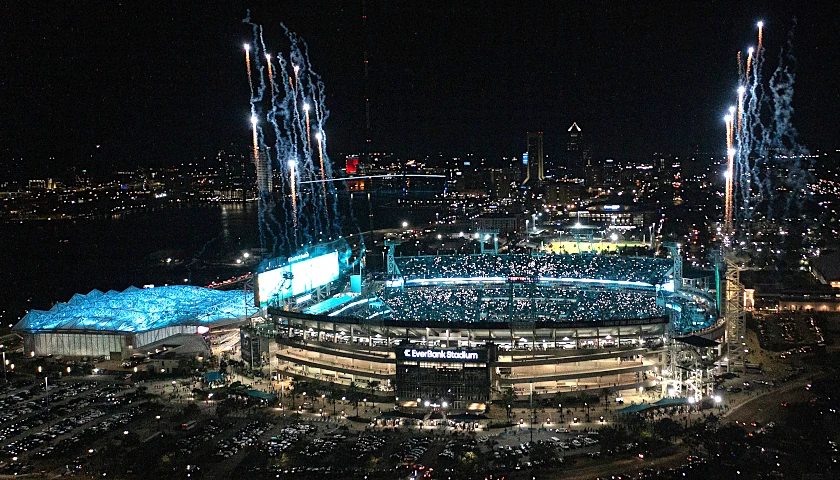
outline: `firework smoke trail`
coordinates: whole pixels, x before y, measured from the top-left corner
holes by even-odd
[[[277,55],[279,71],[290,79],[289,84],[283,83],[283,100],[279,102],[278,116],[282,123],[275,122],[275,133],[277,140],[277,159],[283,173],[283,185],[289,184],[291,207],[286,209],[286,230],[292,247],[289,253],[294,253],[300,247],[302,230],[300,223],[301,217],[298,201],[300,197],[297,186],[297,181],[300,175],[300,159],[299,137],[294,120],[297,116],[296,92],[287,69],[290,65],[281,55]]]
[[[782,166],[787,169],[788,174],[784,181],[790,193],[784,207],[784,218],[789,219],[798,218],[802,211],[804,200],[808,193],[808,182],[812,180],[807,168],[803,168],[801,159],[808,154],[808,150],[797,142],[797,132],[792,122],[793,109],[792,104],[795,80],[795,58],[792,53],[793,45],[793,28],[789,33],[786,46],[779,53],[779,65],[770,79],[769,84],[772,97],[773,111],[773,142],[770,146],[782,154],[777,156]]]
[[[323,199],[324,203],[324,211],[327,222],[329,222],[329,211],[327,203],[328,200],[327,195],[327,189],[326,174],[323,153],[322,143],[323,135],[319,130],[315,135],[318,146],[318,152],[320,163],[321,183]]]
[[[299,107],[300,87],[300,79],[299,75],[301,60],[296,53],[296,36],[284,28],[286,35],[291,44],[290,61],[293,71],[294,81],[290,78],[291,114],[286,127],[291,136],[290,140],[291,144],[292,158],[295,162],[294,169],[290,168],[290,182],[297,184],[298,179],[304,181],[310,179],[311,165],[311,158],[302,142],[303,132]],[[295,236],[296,240],[301,240],[297,234],[301,234],[303,243],[311,243],[310,233],[311,227],[308,216],[303,213],[308,210],[309,196],[302,188],[299,193],[297,188],[293,188],[292,198],[296,229]],[[290,160],[289,167],[293,165]]]
[[[310,117],[309,110],[310,112],[310,107],[309,103],[304,103],[303,108],[305,112],[305,128],[306,136],[307,152],[312,152],[310,134],[311,130],[310,125]]]
[[[310,105],[305,99],[306,86],[311,83],[310,74],[311,70],[309,60],[300,46],[305,44],[299,37],[286,29],[286,34],[291,45],[290,58],[295,67],[295,84],[296,130],[300,132],[300,148],[304,153],[302,157],[304,161],[301,170],[304,179],[310,182],[317,179],[317,172],[311,147],[310,132],[310,120],[309,115]],[[328,218],[326,212],[321,212],[321,203],[317,198],[317,185],[310,183],[311,188],[306,192],[305,203],[310,214],[305,217],[311,226],[306,230],[313,235],[324,235],[324,227],[321,223],[321,218]],[[304,118],[300,118],[297,108],[297,101],[301,101],[301,108],[304,112]],[[327,225],[327,237],[332,237],[331,227]],[[310,242],[314,239],[309,237]]]
[[[260,196],[259,211],[261,243],[266,248],[273,237],[273,255],[286,246],[293,253],[302,246],[341,237],[342,229],[335,186],[332,182],[332,166],[327,151],[324,123],[329,114],[324,104],[324,84],[312,68],[306,43],[282,24],[281,28],[290,47],[286,52],[269,55],[263,37],[263,28],[247,18],[243,21],[253,29],[254,42],[250,44],[248,56],[250,75],[258,75],[259,79],[251,77],[251,113],[258,121],[252,133],[256,160],[263,161],[263,152],[270,153],[269,169],[274,168],[278,174],[273,188],[278,191],[278,205],[286,213],[280,223],[274,217],[274,197],[268,192]],[[272,93],[267,96],[264,115],[260,115],[266,82]],[[319,135],[317,157],[311,138],[316,131]],[[268,141],[267,134],[273,134],[273,152],[264,146]],[[260,124],[265,119],[271,127],[264,130]],[[264,68],[260,62],[260,55],[267,61]],[[268,81],[263,76],[267,69]]]
[[[745,118],[746,126],[743,138],[743,148],[740,155],[743,161],[744,180],[742,184],[744,198],[750,199],[745,202],[744,215],[744,220],[751,220],[758,202],[770,195],[769,187],[761,180],[760,161],[762,148],[764,126],[761,116],[761,110],[764,103],[763,96],[763,88],[761,72],[763,64],[763,50],[755,49],[753,53],[752,81],[749,85],[748,93],[747,114]],[[757,157],[754,163],[750,165],[750,155],[757,152]]]
[[[254,95],[252,73],[250,58],[250,44],[244,44],[245,55],[249,86],[252,99]]]
[[[311,63],[309,55],[308,46],[306,42],[300,41],[303,48],[301,52],[307,75],[310,80],[310,95],[313,101],[315,116],[315,127],[318,132],[324,132],[324,124],[329,116],[329,112],[324,103],[325,95],[325,86],[320,76],[311,67]],[[332,232],[332,236],[341,236],[342,228],[338,205],[338,197],[335,186],[333,182],[326,182],[324,185],[324,195],[330,195],[333,200],[332,217],[329,216],[329,211],[325,212],[325,217],[327,222],[327,226]],[[322,138],[321,142],[323,151],[323,170],[327,179],[333,178],[332,168],[332,164],[327,154],[326,143],[326,138]],[[352,222],[357,223],[355,218],[351,216]]]
[[[743,83],[746,85],[750,84],[749,83],[749,79],[751,70],[751,66],[753,57],[754,50],[753,47],[749,47],[748,50],[748,54],[747,58],[746,67],[745,78]]]
[[[275,138],[274,163],[279,173],[278,180],[279,197],[281,201],[280,205],[283,211],[283,220],[282,224],[274,218],[274,204],[269,205],[271,209],[269,213],[278,230],[278,237],[282,238],[281,250],[276,253],[292,254],[297,249],[296,232],[292,224],[296,209],[291,209],[287,203],[287,189],[290,185],[290,179],[288,165],[288,160],[295,157],[288,133],[286,122],[290,114],[289,110],[290,86],[283,82],[273,84],[272,107],[268,115],[268,120],[273,129]],[[277,69],[272,69],[275,77],[286,77],[287,63],[282,55],[278,54],[275,58],[277,63]]]
[[[285,216],[283,225],[278,221],[275,215],[276,206],[273,192],[274,186],[272,180],[271,187],[266,195],[261,195],[260,199],[263,215],[268,221],[264,223],[268,229],[276,228],[276,234],[272,229],[273,247],[272,254],[277,255],[288,250],[289,239],[287,238],[289,229],[287,228],[288,220]],[[270,103],[271,108],[266,115],[275,132],[275,152],[280,153],[278,132],[276,121],[277,110],[276,93],[276,86],[274,80],[274,71],[271,61],[271,56],[267,50],[263,35],[263,29],[260,25],[258,32],[259,45],[265,53],[269,79],[269,85],[271,90]],[[267,155],[269,180],[273,179],[272,159]],[[285,183],[281,177],[279,188],[282,196],[285,191]],[[281,172],[283,163],[278,160],[276,164]],[[285,197],[281,196],[283,200],[283,212],[288,211],[285,207]],[[278,55],[277,60],[282,66],[283,58]]]
[[[271,213],[269,208],[271,191],[264,186],[270,185],[271,173],[271,165],[267,158],[264,166],[259,160],[259,151],[263,145],[262,129],[253,120],[258,118],[257,107],[263,99],[264,91],[266,87],[265,80],[263,76],[263,67],[260,62],[259,52],[257,50],[259,45],[263,45],[261,41],[262,37],[260,26],[251,22],[250,17],[250,10],[242,21],[252,28],[253,43],[256,47],[253,61],[254,65],[253,69],[257,72],[259,83],[255,90],[253,84],[253,78],[249,76],[249,82],[251,86],[251,97],[250,102],[252,123],[256,133],[255,146],[255,163],[258,179],[261,175],[269,180],[262,185],[258,185],[258,216],[261,247],[269,251],[268,245],[270,236],[272,254],[278,249],[278,239],[270,226],[275,222],[271,222]],[[252,70],[249,62],[249,75]]]
[[[289,173],[291,189],[291,198],[293,213],[293,224],[295,231],[295,238],[297,241],[297,203],[296,180],[297,173],[296,169],[297,163],[295,160],[289,160],[288,164],[289,168]]]
[[[778,222],[779,226],[789,232],[785,238],[799,237],[804,203],[810,197],[808,184],[811,179],[808,169],[806,149],[798,143],[796,130],[792,121],[793,109],[792,104],[795,80],[795,58],[792,53],[793,43],[793,34],[796,23],[794,18],[794,27],[789,32],[787,41],[778,55],[778,65],[765,83],[761,72],[766,61],[763,44],[763,22],[758,22],[758,48],[748,50],[747,67],[739,93],[739,115],[743,101],[743,128],[737,135],[736,161],[735,166],[740,208],[736,213],[738,222],[746,226],[755,214],[760,212],[769,222]],[[727,125],[727,142],[729,142],[731,126]],[[746,98],[741,95],[744,86]]]
[[[734,150],[732,146],[733,142],[732,134],[733,130],[733,110],[730,108],[730,113],[724,117],[726,128],[727,162],[727,167],[725,173],[726,182],[725,191],[725,212],[723,233],[727,241],[732,233],[732,194],[733,172]]]
[[[269,86],[271,91],[272,97],[272,111],[274,105],[273,101],[275,94],[274,80],[271,61],[271,55],[266,53],[266,59],[269,81]]]
[[[192,284],[192,266],[197,263],[200,257],[202,256],[209,245],[219,238],[219,236],[216,236],[205,243],[202,247],[193,257],[186,265],[186,267],[188,274],[188,283]]]
[[[758,23],[757,21],[758,33],[758,48],[757,46],[759,53],[760,53],[762,49],[763,37],[763,28],[764,24],[763,21],[759,21]]]

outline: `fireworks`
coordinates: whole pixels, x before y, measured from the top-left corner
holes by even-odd
[[[252,125],[253,139],[253,147],[254,157],[255,163],[258,159],[258,148],[259,150],[258,135],[257,128],[258,120],[256,116],[252,116],[250,120]]]
[[[724,117],[726,128],[727,160],[727,167],[725,173],[726,180],[725,195],[725,206],[724,235],[728,238],[732,230],[732,211],[733,201],[732,197],[733,193],[734,162],[735,150],[733,147],[733,128],[734,120],[733,115],[736,108],[730,107],[729,114]]]
[[[758,33],[758,42],[757,49],[760,55],[760,53],[762,48],[763,34],[763,28],[764,24],[763,21],[759,21],[758,23],[757,21]]]
[[[757,46],[746,48],[746,65],[742,70],[739,54],[737,98],[735,105],[729,108],[724,120],[726,130],[725,213],[721,228],[726,248],[738,248],[752,234],[750,220],[759,215],[763,222],[788,222],[793,218],[801,218],[806,198],[802,193],[806,191],[810,175],[807,169],[807,150],[798,143],[791,120],[794,77],[790,64],[795,61],[790,50],[790,40],[778,56],[779,63],[769,77],[764,77],[765,56],[763,45],[763,22],[758,22]],[[736,238],[742,234],[747,238]]]
[[[293,214],[292,218],[294,228],[297,229],[297,203],[296,180],[296,171],[297,161],[293,160],[288,161],[290,183],[291,193],[291,198]]]
[[[250,44],[244,44],[245,55],[247,71],[249,86],[251,93],[252,98],[253,96],[253,88],[252,73],[250,57]]]
[[[263,37],[263,28],[246,20],[253,29],[254,40],[245,46],[246,60],[251,96],[252,134],[254,162],[266,188],[258,188],[260,236],[262,247],[276,255],[293,254],[303,246],[337,238],[342,234],[334,185],[331,181],[331,166],[324,141],[324,121],[327,110],[324,104],[324,86],[319,77],[312,69],[305,44],[297,35],[285,29],[285,39],[290,45],[289,51],[268,53]],[[318,143],[316,159],[311,143],[314,132]],[[266,87],[271,88],[271,95],[263,95]],[[330,209],[330,200],[336,204]],[[265,58],[265,66],[260,62]]]
[[[326,193],[327,189],[326,176],[323,154],[322,142],[323,136],[321,132],[317,132],[315,135],[318,146],[318,151],[320,164],[320,168],[322,184],[322,190],[324,193],[324,204],[325,210],[328,210]],[[307,119],[308,117],[308,108],[307,110]]]
[[[271,54],[266,54],[267,69],[268,73],[269,82],[271,93],[273,98],[275,94],[274,82],[272,66],[271,61]]]
[[[309,115],[310,107],[308,103],[304,103],[303,108],[305,112],[305,128],[306,132],[307,150],[311,152],[310,130],[311,132],[310,123],[310,117]],[[322,167],[323,169],[323,164]]]
[[[751,70],[751,65],[753,60],[754,48],[749,46],[748,50],[748,54],[747,59],[746,68],[745,83],[749,83],[750,72]]]

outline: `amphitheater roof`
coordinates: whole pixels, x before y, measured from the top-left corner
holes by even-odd
[[[252,293],[244,293],[240,290],[223,291],[191,286],[165,286],[142,289],[131,287],[123,291],[102,292],[96,289],[86,294],[76,294],[67,303],[58,303],[48,311],[32,310],[15,326],[14,330],[28,332],[66,331],[106,331],[128,333],[144,332],[170,326],[187,325],[199,326],[249,316],[256,312]]]

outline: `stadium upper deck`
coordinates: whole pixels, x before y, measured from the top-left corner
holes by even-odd
[[[530,278],[612,280],[644,283],[653,286],[666,282],[673,262],[667,259],[648,257],[636,257],[616,255],[578,254],[551,254],[534,256],[527,254],[510,254],[506,255],[467,255],[400,257],[396,258],[400,273],[407,281],[424,279],[473,278],[494,278],[525,277]]]
[[[635,320],[667,316],[662,304],[657,304],[658,287],[668,281],[672,262],[665,259],[611,255],[515,255],[468,255],[401,257],[397,259],[401,280],[390,285],[401,285],[405,288],[387,287],[372,297],[359,299],[327,314],[333,317],[340,316],[403,322],[442,322],[465,324],[480,322],[586,322],[610,320]]]

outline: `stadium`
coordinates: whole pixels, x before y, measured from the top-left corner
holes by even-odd
[[[83,356],[125,359],[165,343],[196,334],[224,338],[225,351],[233,352],[250,366],[315,383],[366,386],[375,396],[392,398],[401,407],[482,411],[491,400],[510,396],[547,396],[592,390],[650,388],[668,380],[661,375],[673,351],[670,340],[681,335],[701,335],[708,340],[720,340],[725,331],[717,317],[717,303],[706,283],[683,279],[680,257],[626,256],[613,253],[539,254],[487,254],[398,257],[390,245],[386,274],[363,274],[361,251],[355,258],[345,240],[316,246],[296,256],[264,260],[255,276],[254,291],[222,291],[190,286],[173,286],[105,292],[94,290],[45,311],[31,310],[13,329],[24,338],[24,350],[35,355]]]
[[[375,386],[382,394],[392,395],[401,407],[433,407],[444,405],[461,410],[482,410],[490,400],[501,397],[508,390],[521,397],[532,394],[542,396],[604,388],[617,390],[653,386],[667,357],[666,337],[715,326],[715,299],[706,289],[682,287],[680,258],[634,257],[611,254],[496,254],[395,257],[393,247],[389,253],[387,278],[378,280],[349,274],[349,265],[332,266],[337,257],[320,254],[290,260],[281,267],[267,268],[257,274],[257,301],[269,320],[263,332],[276,340],[263,357],[272,357],[271,368],[291,376],[321,382]],[[299,275],[306,288],[296,284]]]
[[[240,291],[222,291],[190,286],[167,286],[140,289],[133,286],[123,291],[102,292],[96,289],[85,295],[76,294],[67,303],[58,303],[48,311],[32,310],[12,329],[24,339],[24,351],[37,355],[56,355],[72,357],[103,357],[107,359],[127,359],[142,348],[181,334],[205,334],[223,326],[239,323],[256,312],[251,294]]]

